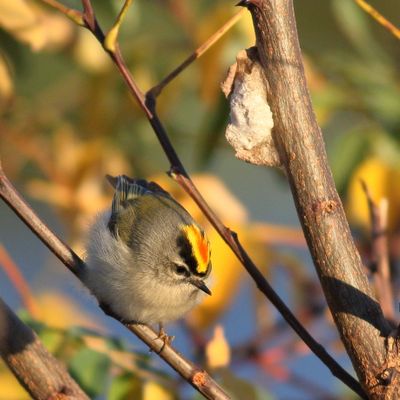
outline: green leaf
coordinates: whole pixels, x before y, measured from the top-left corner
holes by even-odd
[[[259,390],[255,385],[248,381],[238,377],[230,371],[226,369],[224,369],[220,371],[221,373],[221,384],[232,397],[234,399],[271,400],[272,398],[264,391]]]
[[[107,400],[112,400],[139,399],[142,398],[142,382],[136,377],[130,373],[126,373],[119,375],[113,380],[110,388],[108,393]]]
[[[69,371],[74,378],[87,394],[92,398],[105,392],[107,382],[111,363],[110,359],[105,355],[86,348],[78,352],[71,360],[69,364]]]
[[[335,182],[339,192],[343,193],[346,188],[352,172],[365,156],[370,146],[364,127],[359,127],[359,128],[336,137],[331,146],[331,150],[329,154],[330,163],[335,180]]]
[[[353,1],[345,0],[333,0],[332,5],[333,13],[337,20],[338,25],[340,26],[343,32],[353,45],[367,60],[380,62],[383,60],[387,61],[387,57],[371,31],[371,22],[370,17],[365,14]]]
[[[65,338],[65,334],[61,332],[53,330],[54,329],[42,329],[39,336],[42,342],[47,349],[52,353],[56,353],[62,343],[64,342]]]

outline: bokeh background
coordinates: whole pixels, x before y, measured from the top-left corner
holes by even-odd
[[[241,266],[194,205],[165,174],[169,165],[144,115],[130,97],[115,68],[91,35],[37,0],[0,0],[0,155],[6,173],[44,221],[79,254],[84,256],[84,234],[95,214],[109,206],[112,193],[103,176],[121,174],[154,179],[177,198],[206,228],[211,239],[214,271],[213,295],[183,320],[168,327],[168,333],[176,336],[174,346],[190,359],[210,370],[213,376],[238,399],[314,399],[353,398],[352,394],[316,359],[257,290]],[[227,225],[238,232],[244,246],[273,285],[312,334],[349,370],[353,371],[334,326],[304,241],[285,177],[277,170],[249,165],[237,160],[223,137],[230,110],[219,86],[238,51],[255,44],[250,15],[245,14],[224,37],[166,88],[158,100],[158,111],[182,160],[209,203]],[[375,200],[389,199],[389,242],[395,313],[398,318],[400,195],[400,43],[349,0],[294,1],[309,86],[318,120],[323,130],[334,177],[369,275],[370,253],[370,229],[367,202],[359,181],[365,180]],[[72,374],[93,399],[193,399],[201,397],[119,324],[103,315],[82,286],[4,204],[0,204],[0,296],[29,324],[35,328],[48,348],[67,364]],[[120,44],[129,67],[142,90],[149,90],[239,10],[228,0],[135,0],[121,29]],[[29,399],[4,365],[0,363],[0,400]],[[110,27],[123,2],[119,1],[92,1],[102,28]],[[400,11],[397,0],[369,1],[395,24],[400,26]],[[64,1],[69,6],[80,8],[79,1]],[[25,287],[16,273],[26,281]]]

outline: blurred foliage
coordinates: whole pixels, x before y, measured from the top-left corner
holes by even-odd
[[[287,332],[287,327],[256,292],[253,299],[254,338],[247,343],[231,346],[222,327],[215,328],[213,338],[210,329],[237,305],[240,284],[245,278],[244,270],[190,199],[159,171],[168,170],[168,164],[144,116],[128,95],[120,77],[95,39],[61,15],[33,0],[0,0],[0,125],[2,162],[9,177],[23,187],[26,193],[54,208],[68,229],[68,241],[79,254],[83,254],[84,230],[95,213],[109,205],[112,191],[104,183],[104,174],[142,176],[156,180],[176,197],[208,231],[213,250],[213,295],[191,313],[185,321],[191,346],[200,354],[195,361],[212,369],[215,376],[239,399],[270,399],[271,382],[282,382],[311,395],[317,388],[292,374],[290,360],[309,354],[303,344]],[[395,239],[400,225],[400,94],[400,44],[349,0],[330,0],[315,6],[315,0],[303,0],[295,3],[308,80],[317,116],[325,135],[329,157],[339,191],[345,200],[350,221],[367,233],[369,228],[367,203],[358,181],[364,179],[377,202],[382,196],[389,199],[389,225]],[[180,379],[159,370],[154,357],[142,353],[110,335],[106,329],[87,315],[69,298],[49,292],[35,297],[41,313],[36,321],[25,315],[24,320],[34,327],[48,348],[68,365],[70,372],[92,398],[124,399],[135,398],[167,400],[184,397]],[[219,83],[240,49],[254,45],[251,17],[246,13],[239,23],[202,57],[171,83],[159,97],[158,110],[178,151],[189,170],[202,171],[227,147],[223,137],[228,112],[227,103],[220,92]],[[120,33],[121,47],[129,67],[143,92],[154,86],[237,11],[231,2],[223,0],[136,0],[128,14]],[[251,222],[245,208],[216,176],[203,173],[194,176],[194,180],[210,205],[228,226],[238,233],[242,243],[270,279],[274,278],[274,266],[282,266],[285,290],[294,311],[304,324],[323,323],[327,345],[332,342],[340,350],[338,338],[330,335],[332,323],[318,284],[297,258],[270,246],[270,225]],[[0,366],[0,400],[23,399],[27,397],[13,378]],[[101,26],[110,28],[122,1],[93,1]],[[399,26],[398,0],[370,1]],[[242,379],[240,366],[247,363],[263,373],[262,378]],[[64,0],[69,6],[79,8],[79,0]],[[281,245],[289,244],[289,236],[282,235]],[[71,328],[74,324],[85,328]]]

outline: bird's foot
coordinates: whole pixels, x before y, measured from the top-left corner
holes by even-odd
[[[165,345],[170,345],[175,338],[175,336],[171,336],[166,333],[162,325],[163,324],[159,324],[159,329],[158,336],[153,340],[156,340],[161,339],[163,342],[163,344],[161,348],[158,352],[160,352],[164,349]]]
[[[156,339],[160,339],[163,340],[164,344],[170,345],[175,338],[175,336],[171,336],[167,334],[162,326],[160,326],[158,336]]]

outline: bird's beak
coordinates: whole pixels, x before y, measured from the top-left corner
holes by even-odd
[[[206,285],[203,280],[199,279],[192,279],[190,282],[199,289],[206,293],[206,294],[211,295],[212,295],[211,291],[210,290]]]

